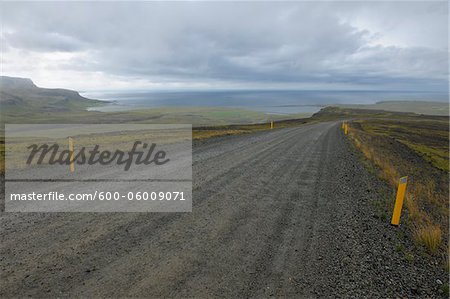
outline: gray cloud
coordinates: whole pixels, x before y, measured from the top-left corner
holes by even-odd
[[[408,3],[341,3],[317,2],[284,3],[194,2],[185,3],[175,2],[128,2],[124,3],[4,3],[1,16],[4,72],[37,74],[42,77],[54,74],[72,76],[92,74],[125,82],[139,81],[163,84],[177,83],[186,86],[197,83],[214,86],[284,86],[294,88],[298,86],[337,84],[359,88],[447,89],[448,83],[448,52],[447,3],[412,2]],[[42,63],[28,66],[18,60],[28,56],[33,59],[41,57]]]

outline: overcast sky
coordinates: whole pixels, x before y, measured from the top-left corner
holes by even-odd
[[[165,89],[169,88],[194,89],[212,88],[223,89],[253,88],[308,89],[448,90],[448,2],[418,2],[285,2],[195,2],[49,3],[1,2],[1,17],[2,75],[30,77],[40,86],[90,90],[136,88]]]

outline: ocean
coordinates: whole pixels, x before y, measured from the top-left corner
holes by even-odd
[[[220,107],[244,109],[273,114],[312,113],[319,111],[322,106],[333,104],[373,104],[380,101],[410,100],[417,101],[437,101],[444,102],[448,100],[448,93],[430,92],[379,91],[342,91],[266,90],[200,91],[141,91],[102,91],[80,93],[85,97],[113,102],[104,106],[92,107],[88,110],[107,112],[167,107]]]

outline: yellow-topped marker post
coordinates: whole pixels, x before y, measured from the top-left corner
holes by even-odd
[[[70,163],[70,171],[73,172],[74,172],[74,151],[73,140],[70,136],[68,139],[68,143],[70,156],[69,155]]]
[[[401,178],[400,177],[397,194],[391,222],[392,225],[397,226],[399,225],[402,207],[405,193],[406,192],[407,182],[408,177],[406,176]]]

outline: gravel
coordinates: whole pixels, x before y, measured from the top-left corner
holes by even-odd
[[[57,296],[98,297],[254,297],[259,298],[272,297],[319,298],[446,297],[440,292],[443,282],[448,281],[446,274],[433,260],[415,251],[414,246],[404,236],[406,229],[393,227],[379,217],[372,204],[386,187],[366,171],[336,123],[330,122],[245,135],[215,138],[194,143],[193,156],[193,213],[1,213],[1,297],[53,297]],[[407,258],[404,251],[396,250],[400,245],[413,253],[414,259]]]

